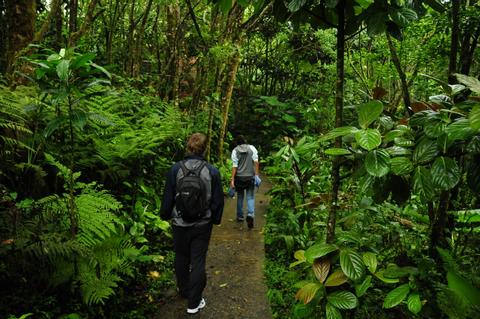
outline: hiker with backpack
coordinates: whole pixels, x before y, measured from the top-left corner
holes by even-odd
[[[259,170],[258,151],[254,146],[247,143],[247,141],[243,135],[239,135],[235,140],[236,146],[233,150],[231,155],[232,163],[232,176],[231,178],[230,187],[236,191],[237,195],[237,205],[236,218],[238,222],[244,222],[243,206],[244,198],[246,192],[247,212],[246,220],[249,229],[254,228],[255,201],[254,192],[255,186],[260,186],[261,180],[259,176]]]
[[[206,285],[206,274],[205,265],[207,252],[213,224],[220,225],[223,212],[224,200],[220,172],[205,160],[203,156],[206,149],[207,137],[201,133],[193,133],[187,141],[185,158],[172,166],[166,175],[166,182],[160,211],[162,219],[171,221],[175,254],[175,259],[174,263],[178,289],[180,295],[188,300],[187,314],[195,314],[206,305],[202,293]]]

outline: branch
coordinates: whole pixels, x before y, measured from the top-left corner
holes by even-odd
[[[246,31],[244,32],[246,33],[252,30],[261,18],[266,15],[266,14],[270,9],[273,5],[275,1],[271,0],[262,10],[258,15],[254,15],[247,20],[246,22],[241,25],[241,28]]]
[[[60,4],[61,0],[52,0],[51,4],[50,5],[51,9],[49,14],[46,19],[43,23],[40,29],[36,32],[32,41],[32,43],[36,43],[40,42],[43,38],[49,27],[54,16],[56,15],[60,8]]]
[[[79,30],[71,35],[68,42],[69,46],[69,47],[73,47],[78,39],[84,34],[85,34],[88,29],[96,16],[94,16],[94,11],[96,6],[98,2],[98,0],[91,0],[88,7],[87,14],[86,14],[84,22]]]
[[[187,5],[193,22],[196,30],[205,48],[207,47],[207,44],[204,39],[201,33],[201,31],[197,22],[196,19],[195,13],[191,4],[190,0],[186,0]]]

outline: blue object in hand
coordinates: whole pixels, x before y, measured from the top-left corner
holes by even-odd
[[[261,180],[259,176],[257,175],[255,175],[255,186],[258,187],[259,187],[262,181]]]
[[[235,194],[235,189],[231,187],[230,187],[228,191],[228,196],[231,198],[233,198]]]

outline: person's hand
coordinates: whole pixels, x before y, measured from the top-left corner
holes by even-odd
[[[259,187],[262,181],[261,180],[259,176],[257,175],[255,175],[255,186]]]
[[[235,188],[234,179],[232,178],[230,182],[230,186],[231,188]]]
[[[228,192],[228,196],[231,198],[233,198],[235,195],[235,189],[231,187],[230,187]]]

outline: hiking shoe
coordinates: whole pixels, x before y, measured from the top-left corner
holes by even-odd
[[[242,218],[239,218],[237,217],[236,221],[239,222],[239,223],[244,221],[244,220],[243,216]]]
[[[247,220],[248,228],[250,229],[254,227],[254,218],[250,216],[247,216]]]
[[[194,314],[198,313],[200,309],[204,308],[206,305],[205,299],[203,298],[202,298],[199,304],[196,308],[187,308],[187,313],[190,314]]]

